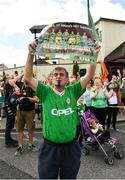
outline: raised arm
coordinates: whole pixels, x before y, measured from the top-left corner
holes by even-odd
[[[34,42],[31,44],[29,44],[28,49],[29,50],[26,63],[24,71],[24,78],[25,82],[27,82],[30,87],[35,91],[37,87],[38,81],[38,80],[33,77],[33,63],[34,57],[33,53],[32,53],[34,48],[35,48],[36,43]]]
[[[16,84],[15,80],[13,79],[9,79],[8,81],[9,85],[13,87],[15,91],[20,91],[20,89]]]
[[[96,65],[94,64],[90,64],[89,69],[88,67],[86,75],[80,78],[81,85],[83,89],[86,88],[87,83],[92,79],[93,79],[95,73],[96,67]]]
[[[24,75],[23,70],[20,75],[19,75],[14,78],[15,82],[17,81],[21,81]]]
[[[94,75],[95,75],[96,65],[97,64],[90,64],[89,69],[88,67],[87,72],[85,76],[80,78],[82,88],[84,89],[89,81],[92,79],[93,79]],[[96,45],[96,48],[95,51],[97,55],[100,50],[100,45],[98,44],[94,44]]]

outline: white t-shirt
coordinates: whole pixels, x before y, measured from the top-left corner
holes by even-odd
[[[118,100],[117,96],[115,92],[113,92],[113,96],[108,99],[109,104],[112,105],[114,104],[118,104]]]

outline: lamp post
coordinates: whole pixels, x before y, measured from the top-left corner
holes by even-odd
[[[44,27],[46,27],[46,25],[36,25],[32,27],[28,30],[30,30],[33,35],[34,33],[34,37],[36,40],[36,37],[37,39],[36,34],[41,32]]]
[[[37,38],[37,33],[41,33],[42,29],[47,26],[45,25],[36,25],[34,26],[29,29],[32,34],[34,34],[34,40],[38,39]],[[35,65],[37,60],[36,56],[35,54]]]

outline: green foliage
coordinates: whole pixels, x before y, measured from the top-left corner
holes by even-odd
[[[73,74],[76,78],[78,76],[79,72],[79,66],[77,62],[77,60],[73,65]]]

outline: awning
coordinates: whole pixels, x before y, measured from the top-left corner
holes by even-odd
[[[125,42],[124,42],[119,46],[106,57],[105,56],[104,63],[108,66],[125,66]]]

